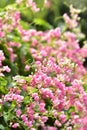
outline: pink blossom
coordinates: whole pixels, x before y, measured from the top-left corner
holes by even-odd
[[[26,127],[27,125],[30,129],[32,126],[32,121],[25,121]]]
[[[66,120],[66,115],[64,113],[59,116],[59,117],[62,123],[64,123]]]
[[[44,116],[42,116],[41,119],[42,122],[46,122],[48,119],[48,117]]]
[[[75,19],[71,19],[66,13],[63,15],[63,17],[66,23],[70,29],[76,27],[78,24],[76,20]]]
[[[19,125],[19,123],[15,123],[12,125],[13,126],[11,127],[16,129]]]
[[[67,127],[67,130],[72,130],[72,129],[71,125],[70,127]]]
[[[51,3],[50,0],[44,0],[44,5],[46,8],[50,8],[51,7]]]
[[[45,112],[45,103],[40,103],[39,106],[41,112]]]
[[[26,115],[21,115],[21,117],[24,122],[28,121],[28,117],[27,119]]]
[[[18,4],[21,4],[22,2],[22,0],[16,0],[17,5]]]
[[[57,128],[52,126],[47,126],[46,129],[42,129],[45,130],[57,130]]]
[[[30,66],[28,65],[26,65],[25,68],[28,72],[30,70]]]
[[[6,59],[5,58],[4,54],[2,50],[0,50],[0,66],[2,66],[2,62]]]
[[[4,96],[4,100],[7,101],[11,101],[15,100],[18,104],[21,103],[24,97],[20,95],[12,93],[8,93],[8,94]]]
[[[39,100],[39,97],[37,93],[33,93],[32,96],[36,102],[37,101]]]
[[[20,117],[21,113],[22,113],[20,109],[16,110],[16,113],[17,117]]]
[[[57,120],[55,120],[55,125],[60,127],[61,125],[61,123]]]
[[[36,3],[32,0],[28,0],[27,3],[28,1],[28,6],[30,6],[32,10],[32,11],[37,12],[41,9],[37,8]]]
[[[5,33],[0,31],[0,37],[4,37],[5,35]]]
[[[7,66],[3,66],[3,71],[10,72],[12,70]]]

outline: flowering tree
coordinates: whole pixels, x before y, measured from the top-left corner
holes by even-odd
[[[77,10],[70,6],[70,11],[71,15],[64,14],[63,18],[65,22],[63,28],[57,27],[57,28],[44,31],[38,31],[32,27],[33,28],[29,28],[28,23],[23,22],[21,19],[21,12],[24,8],[28,8],[35,13],[41,10],[36,3],[32,0],[16,0],[16,3],[11,6],[7,6],[1,11],[0,16],[0,129],[3,130],[17,129],[22,130],[87,130],[87,96],[86,89],[87,83],[86,79],[87,75],[87,69],[83,65],[84,61],[87,56],[87,46],[84,41],[84,46],[80,49],[79,42],[80,38],[84,35],[80,32],[79,25],[79,19],[78,15],[80,12],[80,10]],[[48,7],[49,1],[43,1],[44,7]]]

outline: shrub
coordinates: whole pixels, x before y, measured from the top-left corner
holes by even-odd
[[[87,83],[86,79],[87,75],[87,69],[83,65],[84,61],[87,56],[87,48],[86,44],[80,49],[79,42],[80,38],[83,36],[79,29],[79,22],[78,24],[79,19],[78,15],[81,11],[74,9],[71,5],[70,7],[71,17],[64,13],[63,18],[65,22],[62,29],[59,27],[45,31],[38,31],[32,27],[32,29],[28,28],[28,24],[21,20],[21,14],[22,6],[29,6],[33,11],[37,12],[40,10],[35,3],[35,2],[28,0],[28,2],[20,0],[12,6],[7,6],[4,11],[2,11],[0,19],[0,120],[1,124],[0,125],[0,129],[5,130],[15,129],[26,130],[60,130],[86,130],[87,126],[87,96],[86,89]]]

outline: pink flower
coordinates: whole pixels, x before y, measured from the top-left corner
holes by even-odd
[[[70,127],[67,127],[67,130],[72,130],[72,129],[71,125]]]
[[[39,100],[39,97],[37,93],[33,93],[32,96],[36,102],[37,101]]]
[[[40,51],[41,56],[46,57],[47,55],[46,49],[45,51],[44,49]]]
[[[20,109],[16,110],[16,113],[17,117],[20,117],[21,113],[22,113]]]
[[[83,107],[82,103],[80,101],[76,101],[75,104],[75,105],[78,110],[78,111],[82,111]]]
[[[28,65],[26,65],[25,68],[28,72],[30,70],[30,66]]]
[[[45,103],[40,103],[39,106],[41,112],[45,112]]]
[[[55,125],[60,127],[62,124],[57,120],[55,120]]]
[[[25,121],[26,127],[27,125],[30,129],[32,126],[32,121]]]
[[[32,40],[32,44],[30,44],[34,47],[37,46],[38,42],[37,39],[33,38]]]
[[[53,96],[52,90],[51,90],[48,88],[41,88],[41,90],[40,90],[43,97],[44,98],[52,98],[53,100],[54,94]]]
[[[12,70],[7,66],[3,66],[3,71],[10,72]]]
[[[50,8],[51,7],[51,3],[50,0],[44,0],[44,5],[46,8]]]
[[[22,0],[16,0],[17,5],[18,4],[21,4],[22,2]]]
[[[52,126],[47,126],[45,130],[57,130],[57,128]]]
[[[67,25],[70,29],[75,28],[78,24],[76,20],[77,19],[72,19],[65,13],[63,16],[64,19]]]
[[[21,115],[21,117],[24,122],[28,121],[28,117],[27,119],[26,115]]]
[[[66,115],[64,113],[60,115],[59,118],[63,124],[66,120]]]
[[[13,126],[11,127],[16,129],[19,125],[19,123],[15,123],[12,125]]]
[[[28,0],[27,2],[28,6],[30,6],[32,10],[32,11],[36,12],[41,11],[39,10],[41,9],[37,8],[36,3],[32,0]]]
[[[2,50],[0,50],[0,66],[2,66],[2,62],[6,59],[5,58],[4,54]]]
[[[5,35],[5,33],[0,31],[0,37],[4,37]]]
[[[48,117],[46,116],[42,116],[41,119],[42,122],[46,122],[48,119]]]
[[[14,13],[14,17],[16,22],[20,20],[20,11],[19,13],[18,11]]]
[[[8,93],[8,94],[4,96],[4,101],[12,101],[14,100],[18,103],[16,104],[20,104],[22,101],[24,97],[20,95],[12,93]]]

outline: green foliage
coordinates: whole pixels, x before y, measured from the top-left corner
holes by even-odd
[[[6,130],[6,128],[2,125],[0,125],[0,129],[2,130]]]
[[[0,95],[1,93],[6,94],[7,90],[6,89],[7,81],[4,77],[0,77]]]
[[[42,30],[46,30],[54,28],[52,27],[53,26],[49,24],[49,23],[42,19],[35,18],[33,22],[34,22],[37,27],[38,30],[38,28],[41,29],[42,27]]]
[[[14,0],[9,0],[11,1],[7,0],[1,0],[0,3],[0,8],[4,8],[6,6],[14,3],[16,1]]]
[[[83,89],[84,87],[85,92],[87,92],[87,84],[83,84]]]

